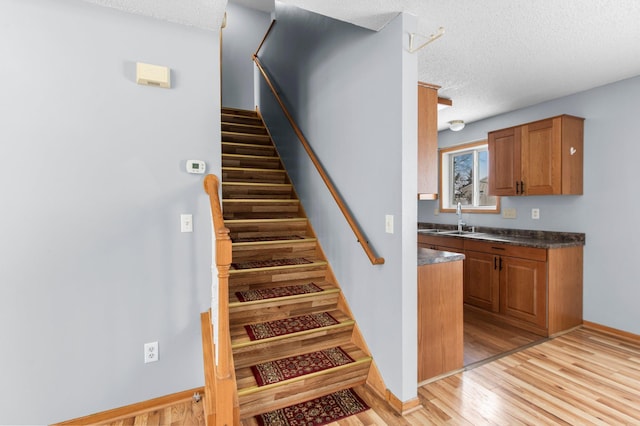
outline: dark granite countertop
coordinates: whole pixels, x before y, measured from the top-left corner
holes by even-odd
[[[453,238],[459,238],[501,243],[522,246],[541,248],[556,248],[577,246],[581,246],[585,245],[586,238],[584,233],[578,233],[547,231],[525,230],[501,228],[475,227],[474,232],[468,232],[461,234],[451,234],[446,231],[456,231],[458,226],[454,225],[427,223],[418,222],[418,233]],[[464,227],[465,231],[469,231],[470,227]]]
[[[435,250],[424,248],[418,248],[418,260],[417,265],[420,266],[428,265],[438,263],[450,262],[455,261],[464,260],[465,256],[463,254],[444,251]]]

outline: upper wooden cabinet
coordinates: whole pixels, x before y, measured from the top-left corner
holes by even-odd
[[[429,199],[436,199],[438,192],[438,164],[437,119],[438,95],[439,86],[431,85],[424,83],[418,83],[418,199],[422,200]]]
[[[583,195],[583,118],[566,115],[562,115],[509,128],[490,132],[488,136],[489,162],[490,166],[489,179],[489,194],[501,196],[526,195]]]

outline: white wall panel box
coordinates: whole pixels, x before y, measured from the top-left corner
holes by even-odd
[[[162,66],[138,62],[136,64],[136,82],[139,84],[159,87],[164,88],[171,88],[171,77],[170,79],[171,72],[170,68]]]

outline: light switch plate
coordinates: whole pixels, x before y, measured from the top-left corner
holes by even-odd
[[[394,216],[392,215],[386,215],[385,218],[385,229],[386,233],[393,234],[394,232]]]

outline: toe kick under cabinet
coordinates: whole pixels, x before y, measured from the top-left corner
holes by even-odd
[[[583,293],[582,288],[583,246],[575,246],[556,248],[538,248],[480,241],[472,241],[466,240],[464,244],[465,263],[464,268],[464,303],[473,310],[538,334],[545,336],[551,336],[582,324]]]

